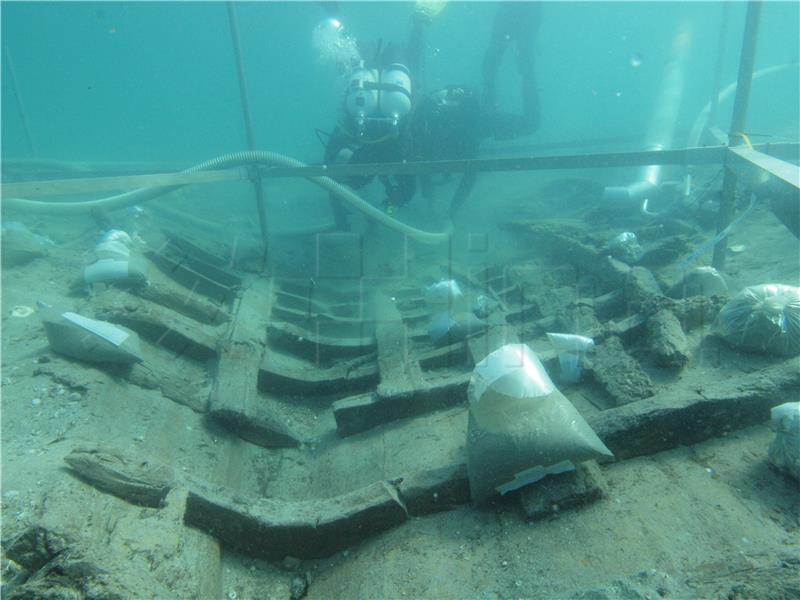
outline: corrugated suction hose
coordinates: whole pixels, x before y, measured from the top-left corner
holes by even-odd
[[[30,212],[54,214],[86,214],[96,209],[115,210],[147,202],[189,184],[143,188],[96,200],[73,202],[51,202],[12,198],[3,199],[4,208]],[[338,199],[369,218],[379,222],[387,227],[412,238],[422,243],[433,244],[444,242],[449,238],[449,231],[439,233],[423,231],[394,219],[365,201],[352,191],[327,176],[313,176],[307,178],[313,183],[325,189]],[[186,173],[261,164],[289,167],[306,167],[305,163],[274,152],[262,151],[245,151],[220,156],[191,167],[182,172]]]

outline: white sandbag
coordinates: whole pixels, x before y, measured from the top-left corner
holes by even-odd
[[[780,284],[765,284],[747,287],[726,303],[718,314],[713,327],[714,332],[731,345],[743,349],[785,356],[794,356],[800,354],[800,287]]]
[[[107,322],[88,318],[73,312],[61,312],[53,310],[45,310],[42,319],[51,349],[63,355],[78,359],[96,362],[127,363],[142,362],[139,339],[136,333],[124,327]]]
[[[669,296],[675,298],[686,298],[699,295],[708,297],[715,296],[727,297],[729,294],[727,284],[722,274],[712,267],[708,266],[700,266],[692,269],[685,274],[682,279],[673,286],[669,292]]]
[[[458,284],[455,280],[442,280],[424,288],[424,296],[426,304],[435,306],[450,305],[454,304],[460,306],[464,301],[464,296]]]
[[[3,224],[2,231],[0,235],[0,254],[3,268],[9,268],[24,265],[33,260],[48,254],[45,238],[35,235],[22,225],[18,223],[12,222],[17,226],[9,228],[8,224]]]
[[[147,265],[144,260],[138,257],[130,257],[126,259],[116,259],[110,258],[98,260],[94,263],[85,267],[83,271],[82,280],[83,285],[90,285],[96,283],[112,283],[134,285],[143,285],[147,283]]]
[[[776,436],[770,445],[768,452],[768,460],[772,466],[800,481],[800,402],[790,402],[778,406],[771,409],[771,428],[776,432]]]
[[[558,353],[559,367],[559,382],[566,384],[572,384],[576,383],[580,380],[582,373],[582,360],[585,354],[594,349],[594,341],[590,338],[574,334],[546,333],[549,340]]]
[[[428,333],[432,343],[437,347],[440,347],[462,341],[472,334],[480,332],[486,329],[487,323],[476,316],[471,312],[462,311],[452,315],[447,312],[440,313],[433,318],[428,329]]]
[[[548,475],[573,469],[575,463],[612,454],[565,396],[556,388],[535,353],[525,344],[509,344],[492,353],[476,365],[468,388],[469,416],[467,445],[469,482],[473,503],[483,503],[499,492],[503,494],[536,481]]]
[[[102,235],[99,243],[112,242],[121,243],[129,249],[133,247],[133,241],[129,234],[122,230],[112,229],[107,231]]]
[[[115,259],[123,261],[128,259],[131,253],[130,248],[120,241],[104,241],[97,244],[94,249],[95,256],[99,259]]]

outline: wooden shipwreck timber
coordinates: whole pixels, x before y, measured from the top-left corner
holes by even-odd
[[[677,374],[690,359],[732,352],[715,338],[696,336],[715,318],[723,299],[698,296],[681,299],[667,298],[646,266],[629,267],[570,235],[569,228],[518,223],[511,225],[525,234],[557,241],[572,267],[598,272],[594,296],[567,292],[557,282],[545,290],[524,266],[500,271],[491,267],[454,274],[468,298],[481,297],[490,307],[483,326],[435,346],[426,330],[436,311],[426,304],[423,287],[396,281],[368,286],[359,280],[266,278],[236,275],[212,256],[184,240],[172,238],[149,256],[156,274],[152,287],[94,295],[89,305],[97,317],[127,326],[145,340],[145,356],[172,355],[170,363],[154,360],[111,370],[139,386],[160,388],[165,396],[206,415],[209,424],[243,440],[272,467],[262,495],[208,483],[140,456],[106,448],[78,448],[66,457],[72,472],[91,485],[135,504],[157,507],[180,497],[184,524],[206,532],[234,551],[271,560],[326,557],[416,517],[470,503],[465,454],[467,388],[474,365],[503,344],[524,341],[533,346],[549,371],[558,372],[557,354],[544,340],[546,331],[579,329],[593,337],[598,349],[588,362],[584,383],[563,389],[579,391],[575,403],[617,460],[655,453],[765,421],[772,406],[800,391],[798,359],[764,359],[764,367],[733,382],[714,377],[701,387],[682,385]],[[542,518],[554,504],[565,508],[596,500],[605,492],[602,470],[588,462],[573,473],[551,477],[546,484],[508,494],[528,518]],[[429,451],[423,465],[409,464],[403,449],[421,439]],[[369,457],[362,473],[347,472],[345,457]],[[311,483],[305,491],[295,481],[302,471]],[[655,262],[670,260],[670,255],[657,251]],[[388,457],[374,465],[375,455]]]

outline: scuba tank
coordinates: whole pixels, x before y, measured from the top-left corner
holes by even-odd
[[[402,64],[394,63],[382,70],[366,68],[362,60],[351,73],[344,104],[345,113],[355,126],[355,133],[358,138],[371,137],[384,137],[397,135],[401,121],[411,112],[411,79],[407,68]]]

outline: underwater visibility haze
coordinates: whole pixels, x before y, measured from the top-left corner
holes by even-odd
[[[0,4],[1,341],[2,595],[8,598],[594,598],[800,598],[800,166],[800,5],[795,2],[471,2],[420,0],[413,2],[5,2]]]

